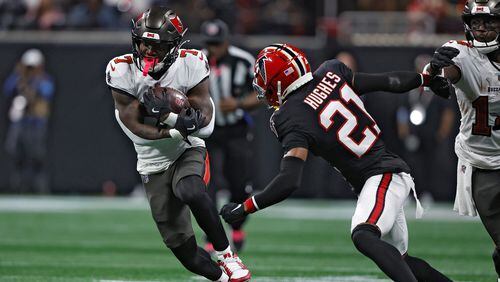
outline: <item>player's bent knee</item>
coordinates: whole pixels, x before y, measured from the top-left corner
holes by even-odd
[[[180,233],[172,233],[172,230],[167,226],[166,222],[156,222],[156,224],[164,242],[165,246],[171,249],[176,248],[186,243],[193,235],[184,232]]]
[[[362,242],[366,241],[366,239],[376,237],[376,238],[380,238],[381,237],[381,233],[378,227],[374,225],[365,223],[356,226],[353,230],[351,236],[351,238],[354,243],[356,247],[359,247]]]
[[[201,177],[195,175],[191,175],[183,178],[177,183],[176,188],[177,195],[183,202],[188,204],[205,200],[208,195],[206,192],[206,188]]]

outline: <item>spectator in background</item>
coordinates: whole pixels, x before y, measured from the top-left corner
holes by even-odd
[[[417,189],[423,202],[428,204],[434,199],[441,200],[448,199],[453,196],[454,184],[448,180],[454,178],[455,159],[449,157],[452,153],[453,131],[456,116],[452,101],[441,99],[437,99],[431,91],[425,91],[423,87],[414,89],[407,95],[402,96],[401,102],[397,112],[397,129],[399,138],[406,150],[403,157],[409,164],[412,169]],[[415,60],[415,70],[422,70],[432,57],[427,54],[417,56]],[[446,168],[454,168],[447,171]]]
[[[41,51],[37,49],[29,49],[22,56],[14,71],[6,80],[3,88],[5,97],[11,101],[8,113],[9,125],[5,145],[6,150],[12,161],[12,171],[9,175],[11,188],[18,192],[25,192],[48,193],[48,178],[46,169],[47,139],[48,120],[51,112],[51,102],[53,98],[55,89],[53,80],[46,72],[44,68],[44,57]]]
[[[13,29],[22,25],[22,21],[23,17],[27,10],[26,5],[21,1],[4,1],[0,0],[0,30],[9,29]]]
[[[27,13],[25,18],[27,23],[26,22],[26,27],[29,28],[45,30],[61,29],[65,27],[66,20],[66,16],[62,7],[60,4],[53,0],[39,0],[38,6],[31,4],[30,8]]]
[[[69,12],[67,22],[68,27],[73,28],[88,29],[105,28],[109,29],[122,27],[119,14],[118,10],[104,3],[103,0],[85,0],[73,7]]]
[[[207,148],[210,154],[212,163],[212,183],[209,187],[215,203],[215,190],[226,186],[231,193],[230,202],[240,202],[246,199],[251,191],[250,171],[251,145],[252,136],[249,130],[253,123],[246,111],[257,107],[260,103],[257,98],[252,86],[254,57],[245,51],[229,44],[229,27],[222,21],[218,19],[204,22],[201,27],[202,36],[206,47],[204,51],[208,57],[211,71],[210,80],[210,93],[215,104],[215,128],[213,134],[206,141]],[[241,250],[246,234],[242,231],[243,221],[232,224],[232,237],[234,246],[237,251]],[[207,243],[206,250],[212,250],[211,244]]]

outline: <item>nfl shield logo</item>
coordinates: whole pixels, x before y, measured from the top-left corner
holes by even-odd
[[[149,178],[148,175],[141,175],[142,182],[145,184],[149,182]]]

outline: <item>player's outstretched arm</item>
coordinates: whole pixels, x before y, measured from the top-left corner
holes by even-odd
[[[150,140],[154,140],[158,139],[171,137],[167,129],[159,129],[156,127],[144,124],[144,114],[141,112],[140,103],[137,99],[133,97],[114,89],[111,89],[112,94],[115,104],[115,108],[118,110],[120,119],[127,128],[134,134],[141,138]]]
[[[436,95],[445,98],[447,98],[454,93],[454,89],[451,84],[450,80],[441,76],[431,76],[427,74],[403,71],[396,71],[398,72],[378,73],[374,74],[362,73],[355,73],[353,79],[353,86],[359,95],[372,92],[380,91],[398,93],[405,93],[415,88],[423,86],[427,86],[431,87]]]
[[[353,86],[358,94],[362,94],[379,91],[402,93],[407,92],[413,89],[424,85],[425,81],[420,73],[404,71],[395,71],[397,72],[377,73],[362,73],[358,72],[353,75]]]
[[[308,150],[304,148],[298,147],[290,150],[286,153],[281,162],[281,168],[279,173],[266,187],[263,191],[248,199],[243,203],[239,204],[235,203],[229,203],[223,206],[220,212],[221,215],[224,219],[229,224],[241,221],[249,214],[280,202],[284,200],[292,194],[300,185],[302,177],[303,167],[308,154]]]

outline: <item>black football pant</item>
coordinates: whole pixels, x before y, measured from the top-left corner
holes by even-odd
[[[209,193],[215,203],[217,190],[224,187],[228,189],[230,193],[230,202],[241,203],[249,197],[251,190],[251,184],[249,172],[251,171],[251,155],[252,157],[251,142],[248,133],[248,128],[246,124],[237,124],[232,126],[220,127],[216,127],[213,134],[206,142],[207,148],[210,156],[211,170],[211,181],[209,185]],[[232,224],[233,230],[240,230],[245,221]]]

